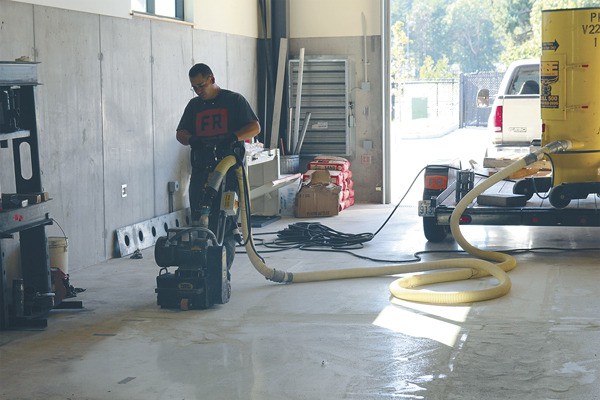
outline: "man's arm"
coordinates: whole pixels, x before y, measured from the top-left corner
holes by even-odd
[[[244,141],[252,138],[259,134],[261,129],[260,125],[258,121],[252,121],[244,126],[238,131],[233,133],[237,138],[238,141]],[[190,139],[192,135],[187,129],[181,129],[176,131],[176,136],[177,140],[183,145],[190,145]]]
[[[184,129],[179,129],[181,130],[177,130],[176,135],[177,140],[183,145],[190,145],[189,141],[192,135],[188,130]]]
[[[253,121],[243,126],[239,131],[233,132],[237,137],[238,141],[243,141],[251,139],[260,133],[261,129],[260,125],[258,121]],[[179,136],[179,131],[178,134]]]

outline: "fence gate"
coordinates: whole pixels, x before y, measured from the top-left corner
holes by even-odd
[[[486,126],[489,115],[491,111],[491,106],[496,97],[503,75],[502,73],[491,71],[489,72],[482,72],[461,74],[460,79],[460,101],[459,124],[461,128],[469,126]],[[477,107],[477,95],[480,89],[488,89],[490,98],[488,107]]]

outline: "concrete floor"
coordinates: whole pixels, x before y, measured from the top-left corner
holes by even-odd
[[[391,299],[387,288],[394,278],[385,277],[286,285],[270,283],[255,271],[244,254],[238,254],[232,272],[232,298],[228,304],[201,311],[164,310],[157,307],[154,290],[158,269],[153,260],[153,249],[145,249],[142,259],[116,259],[86,268],[69,267],[72,285],[88,289],[77,297],[85,306],[84,310],[52,311],[45,331],[0,331],[0,399],[224,399],[299,399],[492,399],[600,399],[600,328],[599,251],[572,252],[546,251],[517,255],[519,266],[509,274],[514,284],[509,294],[499,299],[460,306],[432,306]],[[462,231],[473,244],[488,249],[542,247],[598,247],[598,230],[577,228],[467,227]],[[456,249],[452,239],[433,245],[425,241],[415,205],[401,206],[388,225],[360,254],[391,259],[406,259],[422,249]],[[314,253],[295,250],[265,255],[268,265],[291,271],[380,265],[339,253]],[[375,232],[391,210],[391,206],[358,205],[320,222],[347,233]],[[284,219],[254,232],[275,232],[298,220]],[[480,287],[491,283],[485,280],[444,285],[452,289]]]

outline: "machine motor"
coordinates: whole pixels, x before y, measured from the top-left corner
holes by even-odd
[[[172,228],[167,231],[167,236],[159,237],[155,245],[155,261],[161,268],[156,280],[157,303],[161,308],[202,309],[210,308],[215,304],[224,304],[228,302],[231,294],[230,275],[227,267],[225,247],[217,245],[209,230],[201,227],[191,227],[187,228]],[[178,267],[174,272],[168,271],[169,267]]]

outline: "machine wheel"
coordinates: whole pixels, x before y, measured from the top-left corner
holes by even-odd
[[[230,274],[228,267],[227,252],[225,246],[212,246],[208,248],[207,262],[209,266],[207,278],[209,282],[210,292],[209,301],[213,304],[226,304],[229,300],[231,295]],[[232,249],[235,253],[235,244]]]
[[[569,205],[572,197],[568,194],[564,186],[557,186],[552,189],[550,193],[549,201],[552,206],[559,209],[564,208]]]
[[[154,255],[156,263],[162,268],[169,267],[172,255],[168,253],[168,248],[165,247],[165,243],[167,242],[167,236],[162,236],[157,239],[155,245],[154,251]]]
[[[435,218],[429,217],[423,217],[423,228],[425,236],[429,242],[441,242],[446,238],[447,234],[447,226],[438,225]]]
[[[513,194],[518,194],[526,196],[526,201],[530,200],[533,196],[534,192],[533,184],[531,180],[527,179],[525,179],[517,181],[513,187]]]

